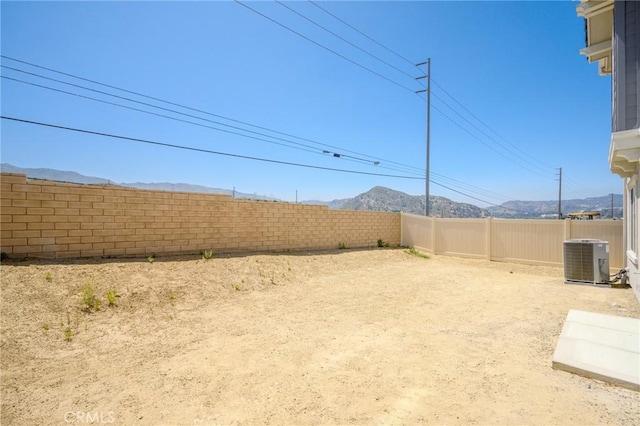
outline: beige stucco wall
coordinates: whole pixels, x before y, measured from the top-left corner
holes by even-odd
[[[397,246],[400,242],[400,213],[327,210],[326,206],[240,200],[221,195],[151,191],[117,187],[69,184],[44,181],[27,181],[26,176],[17,174],[0,174],[1,195],[0,250],[11,257],[44,257],[51,258],[117,256],[181,253],[194,253],[210,249],[216,252],[271,251],[338,248],[339,243],[345,243],[351,248],[376,246],[378,238]]]

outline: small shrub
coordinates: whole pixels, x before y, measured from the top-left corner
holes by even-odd
[[[382,248],[383,247],[390,247],[390,243],[385,241],[381,239],[380,238],[377,242],[378,247]]]
[[[88,283],[82,288],[82,302],[86,311],[91,311],[92,309],[99,310],[101,303],[99,299],[95,297],[95,289],[92,284]]]
[[[150,263],[154,263],[155,259],[155,255],[151,255],[147,257],[147,261]]]
[[[46,323],[42,325],[43,331],[46,332],[48,331],[50,327],[49,324]]]
[[[348,249],[349,247],[346,242],[339,242],[338,247],[340,249]]]
[[[53,276],[51,272],[47,272],[45,275],[45,279],[50,282],[53,280]]]
[[[203,260],[208,260],[212,258],[214,254],[213,251],[214,250],[204,250],[201,252]]]
[[[108,306],[113,307],[111,306],[115,306],[116,299],[118,296],[115,290],[109,290],[106,295],[108,303]]]

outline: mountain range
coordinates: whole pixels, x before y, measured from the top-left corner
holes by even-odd
[[[454,218],[478,218],[491,217],[514,218],[557,218],[558,200],[544,201],[508,201],[498,206],[482,208],[466,203],[458,203],[441,196],[430,196],[430,215],[435,217]],[[143,189],[232,195],[237,198],[280,201],[274,198],[262,195],[237,192],[233,190],[181,183],[116,183],[107,179],[83,175],[75,172],[41,168],[21,168],[3,162],[0,166],[0,172],[21,173],[32,179],[38,179],[85,184],[104,185],[115,185]],[[302,201],[302,203],[327,205],[329,209],[381,211],[398,211],[423,215],[425,210],[425,195],[410,195],[403,192],[376,185],[368,191],[351,198],[328,201]],[[562,213],[586,211],[600,211],[603,218],[611,218],[611,206],[613,201],[613,217],[622,218],[622,205],[623,201],[621,193],[582,199],[562,200]]]

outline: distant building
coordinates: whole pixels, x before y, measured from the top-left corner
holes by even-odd
[[[640,234],[638,223],[638,202],[640,163],[640,2],[635,1],[607,0],[602,1],[582,0],[577,7],[578,16],[585,18],[586,47],[579,52],[585,55],[590,62],[597,62],[599,75],[612,75],[612,131],[609,155],[610,170],[624,179],[624,216],[626,263],[629,270],[630,281],[636,296],[640,301],[640,281],[639,248]]]

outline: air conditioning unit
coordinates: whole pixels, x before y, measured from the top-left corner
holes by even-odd
[[[564,273],[565,283],[604,284],[608,284],[610,279],[609,258],[609,245],[607,241],[588,239],[565,240],[563,253],[564,257]]]

